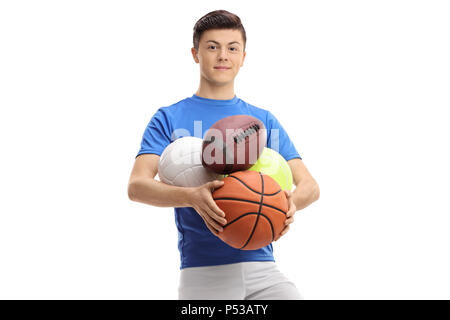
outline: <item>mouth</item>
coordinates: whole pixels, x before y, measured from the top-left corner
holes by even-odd
[[[221,70],[227,70],[231,68],[226,67],[214,67],[214,69]]]

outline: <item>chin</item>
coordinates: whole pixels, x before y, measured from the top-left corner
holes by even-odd
[[[233,82],[233,79],[231,79],[227,81],[215,79],[211,79],[213,80],[211,82],[218,86],[222,86],[227,85],[232,82]]]

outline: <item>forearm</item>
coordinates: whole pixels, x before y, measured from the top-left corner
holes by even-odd
[[[128,193],[130,200],[143,203],[154,206],[163,207],[186,207],[190,206],[189,198],[190,196],[191,188],[179,187],[166,184],[151,178],[138,178],[129,183],[128,189]]]
[[[318,185],[315,180],[306,179],[301,181],[297,184],[295,189],[292,193],[292,197],[293,201],[296,206],[296,211],[301,210],[305,208],[318,199],[320,195],[320,190]]]

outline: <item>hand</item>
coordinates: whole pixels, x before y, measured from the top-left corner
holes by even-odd
[[[223,181],[215,180],[205,184],[201,186],[192,188],[192,192],[190,196],[190,201],[191,205],[197,212],[201,216],[209,230],[215,235],[218,236],[218,232],[223,232],[223,227],[227,222],[225,218],[225,214],[217,205],[214,200],[212,196],[212,192],[216,189],[221,187],[224,183]]]
[[[292,197],[292,193],[288,190],[284,190],[286,196],[289,204],[288,211],[286,215],[285,227],[284,228],[280,234],[274,241],[278,240],[285,234],[289,231],[289,224],[291,224],[294,220],[294,215],[296,211],[296,206],[293,201]]]

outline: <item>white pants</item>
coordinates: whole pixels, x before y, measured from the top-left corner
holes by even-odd
[[[185,268],[181,270],[179,287],[179,300],[185,300],[278,300],[302,300],[303,298],[300,294],[295,285],[286,278],[277,268],[275,262],[271,261],[258,261],[254,262],[245,262],[215,266],[197,267]]]

